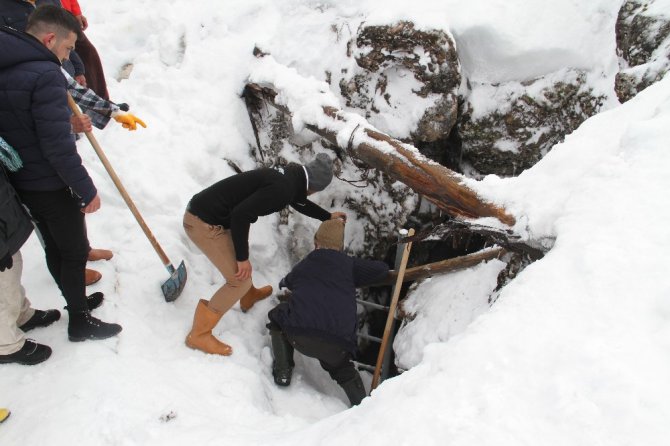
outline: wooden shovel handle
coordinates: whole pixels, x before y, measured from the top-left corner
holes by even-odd
[[[122,183],[92,132],[85,132],[85,134],[122,197],[138,223],[163,263],[165,267],[169,269],[171,262],[153,235]],[[83,114],[68,92],[68,104],[74,114],[79,117]]]

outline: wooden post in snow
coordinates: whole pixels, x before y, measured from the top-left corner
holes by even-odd
[[[516,220],[501,207],[483,200],[471,189],[465,185],[463,176],[425,157],[415,148],[387,135],[371,129],[356,127],[353,131],[348,144],[344,146],[338,142],[337,134],[331,130],[318,125],[319,117],[315,116],[312,123],[306,123],[307,128],[344,150],[351,156],[364,162],[370,166],[383,172],[392,178],[405,184],[416,192],[424,196],[438,207],[451,215],[469,218],[494,217],[511,227]],[[246,86],[244,94],[264,101],[289,114],[290,110],[274,101],[277,93],[274,87],[251,83]],[[348,122],[359,122],[361,117],[326,105],[323,109],[323,115],[333,121],[331,128],[344,127]],[[359,128],[361,135],[356,134]]]
[[[375,368],[371,385],[371,392],[376,388],[380,381],[382,370],[382,366],[394,322],[397,307],[407,263],[412,245],[410,240],[404,247],[393,290],[393,294],[389,306],[389,310],[380,348]],[[414,234],[414,229],[410,228],[408,232],[409,238]]]

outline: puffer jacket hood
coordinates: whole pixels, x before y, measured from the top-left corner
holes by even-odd
[[[2,27],[0,34],[0,46],[3,50],[0,54],[0,69],[4,69],[11,68],[23,63],[35,61],[50,61],[60,66],[60,63],[55,55],[34,37],[28,34],[17,31],[9,27]]]

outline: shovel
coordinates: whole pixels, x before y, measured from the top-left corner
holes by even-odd
[[[92,132],[85,132],[88,139],[131,212],[149,240],[170,275],[169,279],[160,286],[167,302],[171,302],[177,299],[183,290],[187,280],[187,272],[183,261],[180,263],[178,269],[174,267],[146,224],[137,208],[125,189]],[[68,103],[71,109],[76,116],[82,115],[81,111],[68,92]]]

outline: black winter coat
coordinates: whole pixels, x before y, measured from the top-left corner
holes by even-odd
[[[22,0],[0,0],[0,25],[8,26],[20,31],[25,31],[27,23],[28,17],[35,8],[34,6],[27,2]]]
[[[330,219],[330,213],[306,198],[306,175],[301,165],[291,164],[285,168],[283,172],[268,168],[262,168],[234,175],[218,182],[194,196],[188,205],[188,211],[195,215],[210,225],[219,225],[231,230],[237,261],[244,261],[248,259],[248,237],[250,225],[257,221],[258,217],[268,215],[281,210],[289,205],[304,215],[323,221]]]
[[[357,347],[357,317],[355,288],[376,282],[386,277],[389,271],[388,265],[381,261],[374,261],[351,257],[339,251],[328,249],[316,249],[295,266],[292,270],[280,283],[280,287],[286,287],[292,291],[289,302],[280,304],[269,312],[269,319],[280,326],[282,330],[291,335],[308,335],[334,342],[353,353]]]
[[[71,132],[70,111],[67,103],[66,82],[56,56],[32,36],[3,26],[0,30],[0,114],[0,135],[17,150],[25,167],[9,175],[16,190],[35,191],[53,191],[68,187],[81,198],[82,205],[88,204],[96,195],[97,191],[77,152],[75,141]]]
[[[26,211],[21,204],[18,196],[10,183],[4,168],[0,164],[0,258],[2,258],[8,253],[12,255],[16,254],[29,237],[33,229],[32,223]]]

